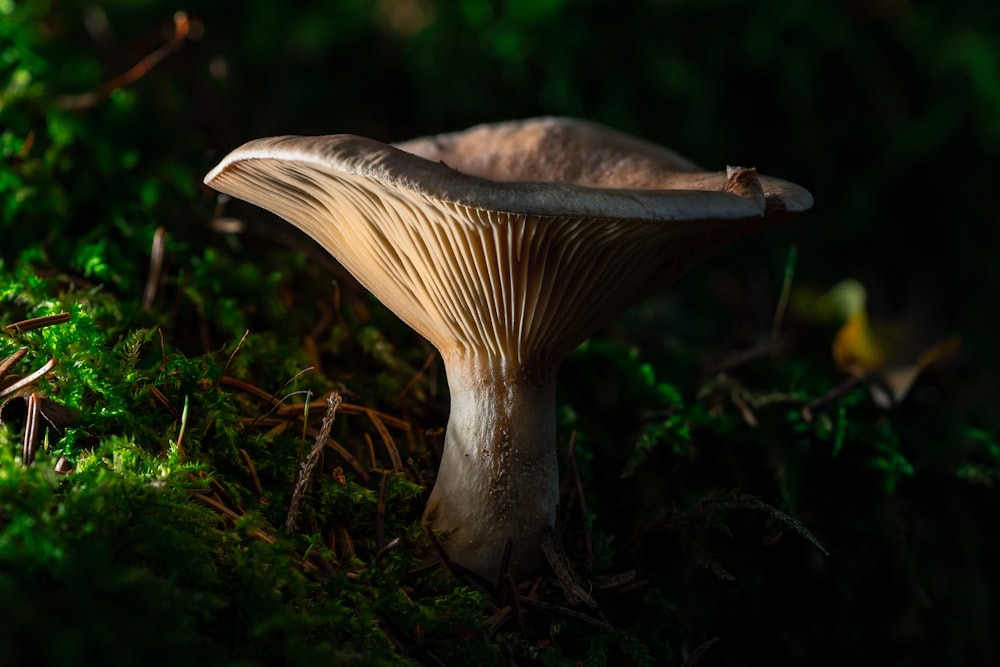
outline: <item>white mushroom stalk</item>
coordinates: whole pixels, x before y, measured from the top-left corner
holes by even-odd
[[[547,118],[476,127],[464,132],[420,139],[394,146],[355,136],[277,137],[252,141],[230,153],[205,179],[208,185],[277,213],[320,243],[376,297],[440,351],[449,381],[451,408],[441,463],[424,517],[453,560],[492,581],[497,577],[507,539],[512,540],[511,574],[526,577],[540,564],[543,533],[554,524],[558,499],[554,380],[560,361],[600,325],[688,271],[727,242],[813,204],[804,188],[742,168],[707,173],[673,152],[579,120]]]

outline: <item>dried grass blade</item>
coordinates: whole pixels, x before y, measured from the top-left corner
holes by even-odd
[[[320,431],[306,459],[300,466],[298,478],[295,485],[285,526],[287,532],[291,534],[295,531],[302,500],[312,475],[313,470],[318,462],[321,452],[327,444],[330,431],[336,417],[337,410],[340,405],[340,395],[332,392],[327,401],[327,410],[323,418]]]
[[[52,370],[56,364],[55,358],[51,358],[41,368],[0,390],[0,398],[11,395],[38,380]]]
[[[387,449],[395,472],[403,472],[403,464],[397,448],[385,424],[374,410],[368,410],[367,414],[373,424],[381,437]]]
[[[0,360],[0,385],[2,385],[2,381],[5,375],[27,355],[28,349],[27,347],[22,347],[2,360]]]
[[[40,410],[40,403],[38,394],[33,392],[27,397],[26,420],[23,438],[22,453],[22,459],[23,465],[28,466],[34,462],[35,454],[37,450],[37,445]]]
[[[156,228],[151,245],[149,267],[142,300],[142,308],[146,313],[151,309],[162,281],[162,276],[166,243],[166,229],[161,226]]]
[[[72,316],[66,312],[56,314],[33,318],[14,323],[3,327],[3,331],[8,331],[22,333],[64,323],[70,321]]]

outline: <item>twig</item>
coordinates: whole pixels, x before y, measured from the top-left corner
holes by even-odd
[[[161,226],[156,228],[151,245],[149,269],[143,295],[142,304],[143,311],[147,312],[151,309],[161,282],[166,242],[166,229]]]
[[[384,443],[389,454],[392,464],[394,472],[403,472],[403,465],[397,448],[389,432],[384,423],[379,416],[374,410],[368,410],[367,413],[371,421],[380,435]]]
[[[335,419],[337,410],[340,405],[340,395],[334,392],[330,394],[327,400],[327,411],[323,419],[319,433],[305,461],[301,464],[298,479],[295,486],[285,527],[288,533],[295,533],[296,526],[301,504],[313,470],[318,462],[320,454],[326,445],[332,425]]]
[[[32,318],[4,326],[2,330],[13,332],[22,333],[64,323],[72,319],[71,313],[65,312],[56,314]]]
[[[756,344],[749,348],[731,353],[717,364],[707,369],[706,375],[714,375],[733,370],[759,358],[776,356],[786,348],[788,342],[779,338],[765,340]]]
[[[151,385],[149,388],[150,394],[159,402],[171,412],[175,419],[179,419],[181,415],[180,411],[173,404],[165,394],[157,387]]]
[[[333,438],[329,438],[326,445],[348,464],[363,482],[367,482],[371,478],[366,470],[362,468],[357,459],[342,445]],[[249,428],[270,428],[288,424],[287,420],[279,418],[272,418],[249,417],[240,419],[240,423]],[[319,430],[314,428],[307,427],[305,430],[306,435],[312,435],[314,438],[318,436]]]
[[[246,329],[240,340],[228,358],[226,363],[220,375],[220,379],[225,376],[226,372],[247,338],[251,330]]]
[[[224,516],[235,521],[243,516],[220,501],[204,493],[188,491],[188,495],[194,500],[215,510]]]
[[[39,426],[40,406],[39,395],[32,391],[27,398],[25,430],[24,431],[22,449],[22,461],[23,465],[28,466],[34,462],[35,454],[37,450],[37,443]]]
[[[364,433],[363,436],[367,445],[369,451],[371,467],[372,471],[378,470],[378,466],[376,458],[375,453],[373,442],[371,437],[368,433]]]
[[[264,500],[265,492],[256,470],[255,464],[246,449],[240,448],[239,452],[244,460],[248,468],[255,487],[263,503]]]
[[[598,589],[602,594],[620,594],[643,588],[649,584],[649,579],[639,579],[636,570],[629,570],[617,575],[610,576],[599,584]]]
[[[98,86],[95,90],[85,93],[73,95],[63,95],[58,100],[58,104],[62,109],[77,110],[92,107],[109,96],[115,91],[125,87],[135,82],[180,47],[190,31],[190,23],[185,12],[176,12],[173,18],[174,24],[174,32],[166,42],[138,62],[125,72]]]
[[[719,641],[720,637],[714,637],[704,642],[693,651],[684,662],[681,667],[696,667],[712,647]]]
[[[28,349],[27,347],[22,347],[2,360],[0,360],[0,387],[2,384],[3,380],[7,373],[23,359],[27,355]]]
[[[542,540],[542,546],[543,554],[555,573],[557,581],[566,598],[571,604],[581,602],[592,608],[597,609],[597,604],[579,582],[576,574],[573,570],[565,554],[562,550],[552,529],[545,529]]]
[[[373,413],[385,425],[409,432],[412,428],[410,423],[393,415],[366,407],[346,402],[341,404],[339,412],[345,414],[369,416]],[[278,414],[285,415],[298,412],[303,408],[299,405],[284,405],[277,410]],[[311,408],[321,408],[327,397],[321,396],[309,403]],[[260,396],[266,400],[275,400],[264,392],[263,394],[254,394]],[[228,377],[224,379],[227,383],[232,379]],[[241,390],[248,388],[240,386]],[[258,388],[256,392],[263,392]]]
[[[605,621],[590,616],[586,614],[563,607],[525,596],[518,596],[521,603],[535,608],[554,613],[583,622],[604,632],[612,632],[615,628]]]
[[[512,606],[508,605],[501,608],[496,612],[487,618],[488,630],[486,636],[491,642],[499,631],[512,615]]]
[[[56,359],[50,358],[42,367],[28,375],[14,382],[0,390],[0,398],[13,394],[36,381],[51,371],[56,366]]]
[[[477,573],[461,565],[450,558],[437,536],[428,523],[424,522],[423,525],[424,532],[434,547],[442,564],[454,574],[457,576],[463,577],[471,581],[495,598],[497,591],[493,584]]]
[[[292,392],[279,399],[275,394],[271,394],[249,383],[230,376],[221,375],[217,381],[220,386],[227,386],[238,389],[262,399],[270,404],[271,408],[257,417],[255,422],[264,420],[272,413],[278,411],[284,402],[293,396],[304,394],[308,395],[309,391]],[[282,389],[304,373],[314,370],[310,367],[300,371],[283,385]],[[296,413],[302,410],[302,405],[296,404],[291,412]],[[283,414],[279,411],[278,414]]]
[[[824,410],[841,398],[860,386],[865,382],[865,377],[852,377],[846,379],[834,387],[822,396],[810,402],[803,407],[801,411],[802,418],[807,422],[811,422],[816,413]]]
[[[338,549],[341,562],[348,562],[356,553],[352,539],[346,527],[338,524],[336,527],[336,532]]]
[[[746,424],[751,428],[757,428],[759,424],[754,413],[742,395],[738,387],[734,385],[730,394],[730,398],[741,414]]]
[[[402,539],[400,537],[396,537],[384,545],[376,554],[374,561],[377,565],[385,555],[394,550],[402,543]]]

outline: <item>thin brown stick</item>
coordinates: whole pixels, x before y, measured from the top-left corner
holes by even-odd
[[[336,529],[337,541],[337,545],[339,545],[339,556],[341,562],[348,562],[356,553],[352,539],[346,527],[342,525],[337,525]]]
[[[165,43],[147,55],[125,72],[98,86],[95,90],[85,93],[73,95],[63,95],[58,100],[58,104],[62,109],[79,110],[91,107],[104,100],[115,91],[130,85],[142,77],[168,56],[180,48],[188,34],[190,30],[190,23],[185,12],[177,12],[174,16],[174,32]]]
[[[750,362],[765,357],[777,357],[788,345],[788,341],[781,338],[764,340],[746,349],[734,352],[715,365],[706,370],[706,375],[711,376],[741,367]]]
[[[596,628],[605,632],[612,632],[615,628],[606,622],[583,613],[570,609],[525,596],[519,596],[519,599],[522,604],[577,620]]]
[[[572,604],[582,602],[592,608],[597,609],[597,604],[579,582],[576,574],[573,570],[566,555],[563,551],[553,530],[548,529],[543,533],[542,546],[543,554],[555,573],[556,579],[566,598]]]
[[[492,641],[495,636],[511,617],[513,612],[511,604],[501,608],[486,619],[488,629],[486,635],[487,639]]]
[[[406,431],[412,430],[411,424],[404,420],[384,412],[358,405],[344,402],[340,405],[339,414],[361,415],[365,416],[376,415],[383,424]],[[304,408],[301,404],[281,406],[276,412],[281,415],[297,412]],[[309,409],[322,409],[327,396],[321,396],[309,402]],[[227,382],[232,378],[226,377]]]
[[[229,376],[221,375],[218,380],[218,385],[231,387],[252,395],[275,406],[280,405],[280,400],[273,395],[258,387],[242,380]],[[302,406],[292,406],[295,412],[301,411]],[[316,402],[314,407],[318,408],[323,407],[323,403]]]
[[[393,416],[389,414],[369,408],[352,404],[343,404],[345,414],[363,414],[367,415],[374,414],[386,425],[408,431],[411,427],[409,422]]]
[[[247,329],[234,349],[228,358],[226,363],[220,375],[220,379],[225,376],[226,372],[234,359],[242,347],[251,330]]]
[[[302,500],[312,475],[313,470],[318,462],[320,454],[326,445],[329,438],[330,431],[336,417],[337,410],[340,404],[340,397],[338,393],[333,393],[328,397],[326,413],[323,418],[320,431],[306,459],[300,466],[298,478],[295,485],[285,526],[287,533],[294,533],[295,531]]]
[[[731,394],[732,401],[739,411],[745,423],[751,428],[757,428],[759,424],[755,415],[737,387],[733,387]]]
[[[442,564],[454,574],[471,581],[493,596],[496,597],[496,590],[493,584],[480,575],[456,562],[449,557],[440,540],[427,523],[423,523],[423,529],[425,534],[428,538],[435,549]]]
[[[155,230],[151,246],[149,268],[142,301],[142,308],[146,313],[151,309],[162,281],[162,276],[166,243],[166,229],[161,226]]]
[[[374,562],[377,564],[383,559],[385,555],[399,547],[402,542],[401,537],[396,537],[391,540],[375,554]]]
[[[22,347],[2,360],[0,360],[0,386],[2,386],[3,380],[7,373],[23,359],[27,355],[28,349],[27,347]]]
[[[264,501],[265,492],[256,470],[255,464],[247,451],[243,448],[239,448],[239,452],[247,466],[254,484],[254,488],[258,493],[262,502]]]
[[[33,383],[51,371],[56,365],[56,359],[50,358],[42,367],[28,375],[14,382],[0,390],[0,398],[11,395]]]
[[[235,521],[243,516],[220,501],[204,493],[192,492],[190,490],[188,494],[191,499],[214,509],[222,515]]]
[[[281,415],[296,415],[301,412],[314,408],[319,409],[324,406],[325,402],[310,402],[288,406],[289,410],[280,410],[283,404],[292,396],[304,394],[308,396],[311,392],[305,391],[293,392],[281,398],[249,383],[231,376],[221,375],[217,381],[220,386],[228,386],[248,393],[270,404],[271,408],[266,412],[257,417],[258,422],[263,420],[273,413]],[[311,367],[300,371],[282,386],[287,386],[302,374],[312,371]],[[337,392],[330,392],[323,401],[328,400],[331,395]]]
[[[227,490],[222,485],[219,481],[213,478],[209,478],[208,483],[215,496],[219,501],[235,507],[235,511],[242,516],[245,512],[234,500]]]
[[[704,642],[691,653],[682,665],[682,667],[696,667],[712,647],[719,641],[720,637],[714,637]]]
[[[29,467],[34,461],[38,437],[40,409],[40,403],[38,393],[32,392],[27,396],[26,419],[22,447],[22,464]]]
[[[150,393],[154,398],[171,412],[175,419],[179,419],[181,417],[181,413],[163,392],[157,386],[150,386],[149,389]]]
[[[367,482],[370,478],[368,472],[362,468],[358,460],[342,445],[331,437],[325,445],[332,450],[349,465],[363,482]],[[248,417],[240,420],[242,425],[252,428],[272,428],[288,424],[288,420],[275,417],[270,418]],[[311,427],[306,429],[305,434],[316,438],[320,430]]]
[[[370,459],[370,465],[372,470],[374,471],[379,469],[376,458],[375,453],[373,442],[371,437],[368,433],[364,433],[363,435],[369,451]]]
[[[23,333],[67,322],[72,319],[72,315],[67,312],[33,318],[17,322],[3,327],[4,331]]]
[[[801,413],[803,420],[807,422],[812,421],[816,413],[822,412],[841,398],[863,384],[866,378],[862,377],[849,377],[834,387],[825,394],[803,406]]]
[[[389,432],[384,423],[374,410],[368,410],[367,414],[373,424],[381,437],[389,454],[392,464],[394,472],[403,472],[403,466],[401,458],[397,448]]]
[[[634,582],[638,576],[636,570],[629,570],[618,574],[610,576],[605,579],[598,585],[597,589],[603,593],[621,588]]]
[[[23,144],[16,154],[15,157],[22,160],[28,156],[36,140],[36,134],[34,130],[29,130],[26,134]]]

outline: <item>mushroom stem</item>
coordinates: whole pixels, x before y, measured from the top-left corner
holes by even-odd
[[[541,562],[541,544],[545,530],[554,525],[558,495],[558,472],[555,441],[555,367],[540,373],[529,373],[491,356],[456,353],[444,356],[451,397],[451,411],[438,475],[423,520],[437,533],[452,560],[492,581],[497,578],[507,538],[514,541],[509,571],[516,578],[529,576]]]

